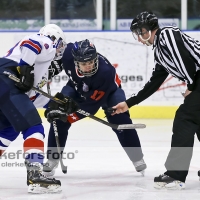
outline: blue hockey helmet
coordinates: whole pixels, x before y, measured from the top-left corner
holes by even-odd
[[[95,74],[97,72],[98,68],[98,55],[95,47],[87,38],[86,40],[78,41],[80,42],[75,42],[72,50],[72,54],[74,58],[75,67],[76,67],[79,73],[85,76],[91,76]],[[83,71],[80,67],[79,63],[86,63],[94,60],[94,64],[93,68],[89,71]]]

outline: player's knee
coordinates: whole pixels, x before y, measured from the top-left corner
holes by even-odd
[[[44,130],[44,128],[42,124],[38,124],[38,125],[33,126],[29,128],[24,131],[22,131],[24,141],[25,140],[28,138],[33,137],[34,137],[42,139],[45,137]]]
[[[14,130],[13,127],[7,127],[0,131],[0,156],[2,155],[4,151],[5,151],[12,141],[13,141],[18,137],[19,133]]]

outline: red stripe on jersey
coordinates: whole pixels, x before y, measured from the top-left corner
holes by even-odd
[[[0,156],[2,156],[5,150],[0,150]]]
[[[113,64],[112,64],[114,68],[117,68],[119,66],[117,65],[119,64],[115,63]]]
[[[36,99],[36,95],[29,98],[32,102],[33,101]]]
[[[67,119],[70,124],[71,122],[71,124],[79,120],[79,118],[75,113],[71,113],[73,114],[68,115]]]
[[[118,88],[121,84],[121,80],[118,75],[116,72],[115,81],[118,86]]]
[[[23,145],[24,147],[24,152],[25,152],[31,149],[37,149],[42,151],[43,153],[44,151],[44,142],[41,140],[34,138],[30,138],[25,140]]]
[[[24,41],[19,45],[22,46],[25,44],[28,44],[35,48],[35,50],[36,48],[39,54],[41,52],[41,48],[36,44],[29,40],[26,40]]]

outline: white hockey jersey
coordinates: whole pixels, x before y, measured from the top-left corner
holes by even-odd
[[[51,62],[54,58],[56,53],[56,49],[54,45],[52,40],[48,37],[44,36],[42,36],[39,34],[33,34],[31,35],[25,36],[22,40],[17,43],[14,47],[10,49],[4,57],[12,60],[16,62],[21,66],[27,64],[31,66],[34,65],[34,86],[41,89],[46,83],[48,78],[48,69],[51,63]],[[35,101],[35,106],[37,107],[41,107],[47,103],[48,99],[44,98],[38,96],[35,91],[31,90],[31,91],[27,93],[27,94],[33,102]],[[38,104],[36,103],[41,98],[44,100]],[[36,100],[37,97],[37,101]]]

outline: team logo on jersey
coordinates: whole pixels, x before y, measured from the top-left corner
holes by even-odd
[[[72,71],[68,70],[68,74],[71,74],[71,72]]]
[[[49,47],[50,46],[46,43],[45,42],[44,46],[47,50]]]
[[[88,92],[89,90],[88,84],[87,86],[83,81],[83,90],[84,92]]]

